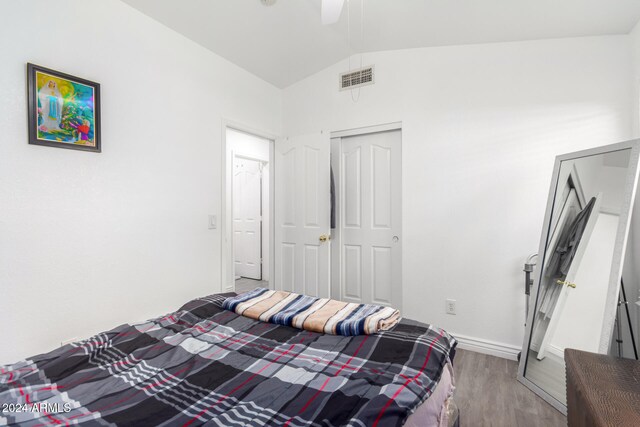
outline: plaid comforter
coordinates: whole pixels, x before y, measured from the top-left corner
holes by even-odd
[[[453,355],[456,343],[445,331],[405,319],[391,330],[377,334],[347,337],[321,334],[250,319],[221,308],[226,295],[221,294],[192,300],[175,312],[140,324],[126,324],[93,337],[0,369],[0,424],[17,424],[34,426],[67,424],[141,426],[154,425],[187,426],[203,425],[218,426],[399,426],[429,396],[439,380],[445,363]]]

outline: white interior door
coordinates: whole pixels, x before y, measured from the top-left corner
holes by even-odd
[[[340,233],[340,296],[343,300],[356,303],[373,303],[401,307],[402,298],[401,257],[401,195],[402,191],[401,176],[401,130],[393,130],[341,138],[341,147],[339,181]]]
[[[262,279],[261,251],[262,247],[261,228],[262,202],[262,162],[258,160],[248,159],[240,157],[234,157],[233,180],[233,207],[234,257],[235,275],[258,280]]]
[[[541,279],[538,294],[538,304],[533,323],[533,329],[530,344],[531,349],[538,352],[550,324],[550,308],[555,304],[560,293],[559,287],[546,276],[547,268],[552,258],[550,254],[554,252],[562,232],[573,220],[586,204],[581,182],[577,169],[574,164],[572,168],[563,168],[560,173],[556,199],[550,224],[550,232],[547,246],[549,253],[541,267],[544,275]]]
[[[330,144],[329,137],[322,134],[313,134],[275,141],[275,289],[291,291],[319,297],[329,297],[329,254],[330,246],[328,240],[323,241],[322,235],[328,238],[330,230],[330,179],[329,168]]]
[[[558,284],[561,289],[548,326],[543,337],[537,356],[538,360],[542,360],[545,356],[562,316],[568,298],[573,290],[568,284],[575,284],[576,277],[580,271],[583,257],[589,245],[590,240],[597,223],[602,203],[602,194],[598,194],[596,201],[588,218],[587,223],[580,239],[566,277],[563,285]]]
[[[552,307],[555,303],[560,291],[559,286],[555,283],[545,274],[541,280],[541,286],[538,299],[539,301],[534,322],[532,337],[530,347],[538,352],[550,323],[550,317],[553,312]],[[582,208],[576,190],[567,185],[568,191],[564,191],[560,193],[562,198],[558,200],[558,204],[561,208],[557,209],[557,218],[552,219],[552,231],[548,246],[549,255],[546,257],[543,272],[546,272],[552,257],[551,255],[555,250],[563,230],[570,225]]]

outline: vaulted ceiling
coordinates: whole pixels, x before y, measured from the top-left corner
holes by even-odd
[[[264,6],[260,0],[122,0],[135,8],[243,68],[280,88],[290,85],[354,53],[361,52],[409,48],[601,35],[628,34],[640,18],[640,0],[346,0],[340,20],[333,25],[323,26],[320,20],[321,0],[277,0],[273,6]],[[359,19],[363,10],[364,20]]]

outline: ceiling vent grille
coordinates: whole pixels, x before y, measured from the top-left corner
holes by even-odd
[[[374,70],[373,66],[369,66],[364,68],[340,74],[340,90],[346,90],[368,85],[369,85],[374,83]]]

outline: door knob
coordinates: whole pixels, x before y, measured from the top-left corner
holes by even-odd
[[[397,236],[393,236],[392,240],[395,244],[396,243],[399,241],[399,237]]]
[[[321,236],[320,234],[319,241],[322,242],[327,242],[325,241],[330,240],[330,236],[328,235],[322,234]]]
[[[571,288],[576,288],[577,285],[574,283],[573,283],[566,281],[558,280],[555,282],[559,285],[566,285]]]

